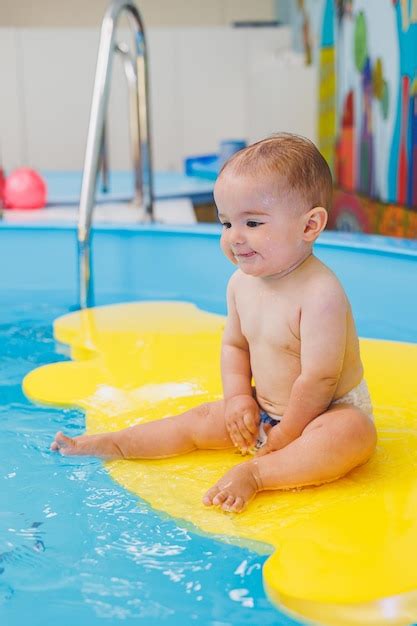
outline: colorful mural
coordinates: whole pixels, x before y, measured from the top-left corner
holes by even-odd
[[[319,58],[319,92],[318,125],[319,146],[322,153],[333,171],[334,168],[334,145],[336,129],[336,87],[335,56],[333,7],[331,2],[327,2],[325,7],[321,32]]]
[[[336,186],[334,206],[330,220],[330,228],[413,238],[417,238],[417,0],[321,0],[320,9],[317,3],[305,3],[303,11],[314,21],[312,13],[320,10],[319,30],[316,34],[318,44],[315,56],[319,72],[319,90],[318,139],[320,149],[332,168]]]

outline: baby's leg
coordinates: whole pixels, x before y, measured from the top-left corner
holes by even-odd
[[[184,413],[176,416],[133,426],[119,431],[104,433],[96,435],[84,435],[73,438],[68,437],[59,432],[51,446],[52,450],[60,451],[64,455],[90,455],[108,459],[155,458],[163,458],[186,453],[198,449],[225,449],[233,446],[225,425],[224,412],[224,400],[216,402],[208,403],[195,407]]]
[[[216,505],[228,511],[241,511],[257,491],[280,489],[317,485],[335,480],[343,476],[356,467],[366,462],[374,451],[376,443],[376,431],[373,422],[360,410],[350,405],[342,404],[331,408],[325,413],[314,420],[306,427],[301,436],[284,448],[241,464],[233,468],[212,488],[204,496],[203,501],[207,506]]]

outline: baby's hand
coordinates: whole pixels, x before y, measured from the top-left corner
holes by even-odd
[[[226,401],[225,416],[227,429],[234,445],[240,449],[242,453],[246,453],[255,443],[260,421],[258,404],[252,396],[243,394],[234,397]]]
[[[266,442],[264,446],[257,452],[256,456],[263,456],[271,452],[279,450],[287,446],[293,440],[284,434],[282,427],[278,424],[270,429],[268,433]]]

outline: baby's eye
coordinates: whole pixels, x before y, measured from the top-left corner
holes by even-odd
[[[264,223],[252,220],[248,220],[246,224],[247,226],[251,228],[255,228],[263,224]]]
[[[227,229],[231,228],[231,223],[229,222],[224,222],[222,223],[221,223],[224,228]]]

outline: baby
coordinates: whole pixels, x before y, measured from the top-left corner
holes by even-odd
[[[242,149],[225,164],[216,182],[214,193],[222,227],[221,248],[237,269],[230,279],[227,293],[228,313],[222,344],[221,366],[224,395],[222,400],[198,406],[182,414],[159,421],[136,425],[117,432],[70,438],[58,432],[50,448],[66,455],[95,455],[107,459],[160,458],[187,453],[199,449],[221,450],[235,446],[244,453],[255,450],[255,455],[231,469],[203,497],[203,504],[235,512],[241,512],[258,491],[317,485],[335,480],[368,460],[375,448],[376,436],[369,394],[364,380],[358,340],[349,302],[337,278],[312,252],[313,244],[326,225],[327,209],[331,207],[332,180],[328,165],[315,146],[308,139],[291,134],[281,133]]]

